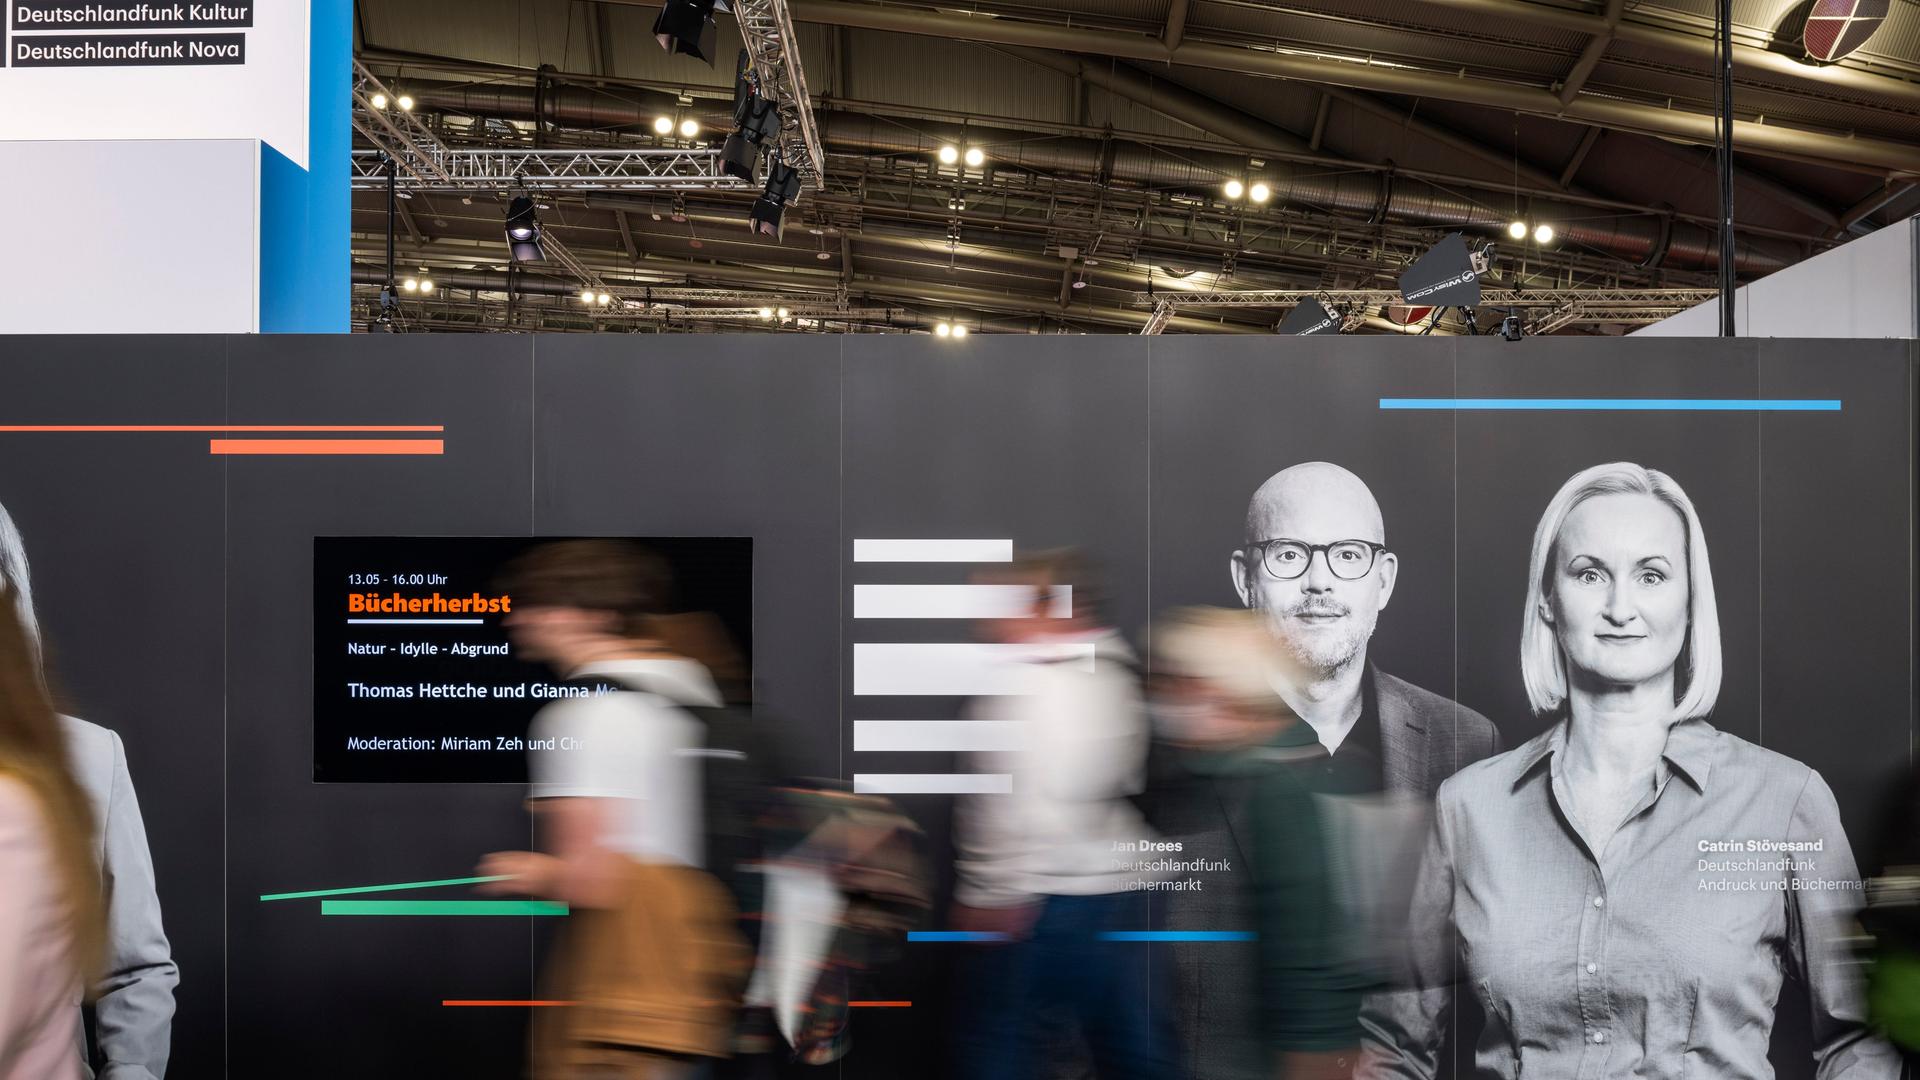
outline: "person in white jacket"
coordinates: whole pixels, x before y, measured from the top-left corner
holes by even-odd
[[[1011,653],[1010,693],[980,698],[969,708],[972,719],[994,723],[1005,735],[1004,749],[974,755],[973,770],[1009,776],[1010,791],[962,797],[956,808],[956,890],[949,925],[980,936],[981,944],[968,958],[959,1076],[1011,1080],[1037,1075],[1046,1049],[1048,1020],[1062,1014],[1072,1019],[1101,1080],[1169,1076],[1177,1057],[1170,1017],[1158,997],[1150,945],[1108,937],[1150,928],[1148,893],[1139,890],[1138,849],[1152,835],[1129,799],[1141,790],[1150,735],[1133,652],[1103,618],[1087,561],[1071,551],[1026,556],[978,577],[982,583],[1031,590],[1031,604],[1017,603],[1011,617],[982,622],[982,635]],[[1070,615],[1062,618],[1054,602],[1070,594]]]

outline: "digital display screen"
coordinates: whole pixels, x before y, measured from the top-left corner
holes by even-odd
[[[547,665],[517,656],[505,624],[515,601],[499,587],[500,569],[533,546],[563,538],[316,537],[314,544],[314,779],[323,782],[525,782],[528,732],[533,715],[550,702],[586,692]],[[672,570],[671,610],[657,622],[668,648],[706,662],[725,691],[751,686],[752,540],[740,537],[624,538],[659,555]]]

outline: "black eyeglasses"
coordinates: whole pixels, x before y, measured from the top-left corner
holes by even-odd
[[[1379,553],[1387,549],[1384,544],[1358,539],[1341,540],[1325,544],[1312,544],[1288,538],[1275,538],[1250,544],[1246,550],[1257,555],[1261,566],[1268,575],[1279,580],[1293,580],[1305,575],[1315,552],[1324,553],[1329,571],[1337,578],[1344,580],[1358,580],[1370,572]]]

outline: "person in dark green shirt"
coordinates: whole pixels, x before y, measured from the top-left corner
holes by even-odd
[[[1271,688],[1271,667],[1280,660],[1256,619],[1244,612],[1184,608],[1156,625],[1154,691],[1162,743],[1152,771],[1154,818],[1169,838],[1223,833],[1240,862],[1232,872],[1215,875],[1206,888],[1241,892],[1240,903],[1212,900],[1252,925],[1191,928],[1254,931],[1251,978],[1217,955],[1201,960],[1257,998],[1255,1008],[1235,1010],[1259,1044],[1259,1064],[1232,1070],[1236,1074],[1310,1080],[1347,1077],[1353,1066],[1360,1037],[1358,1017],[1362,996],[1381,982],[1365,952],[1351,902],[1353,870],[1345,844],[1331,839],[1354,800],[1369,799],[1378,791],[1377,771],[1356,755],[1332,756]]]

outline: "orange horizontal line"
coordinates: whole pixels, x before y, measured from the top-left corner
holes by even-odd
[[[348,432],[361,433],[384,432],[440,432],[445,430],[444,425],[0,425],[0,433],[155,433],[178,432],[206,433],[279,432]]]
[[[848,1001],[849,1007],[888,1008],[907,1008],[912,1006],[912,1001]]]
[[[387,440],[377,439],[211,439],[210,453],[216,455],[440,455],[444,453],[444,440],[437,439]]]
[[[561,1000],[442,1000],[443,1007],[543,1007],[572,1006],[576,1002]]]

